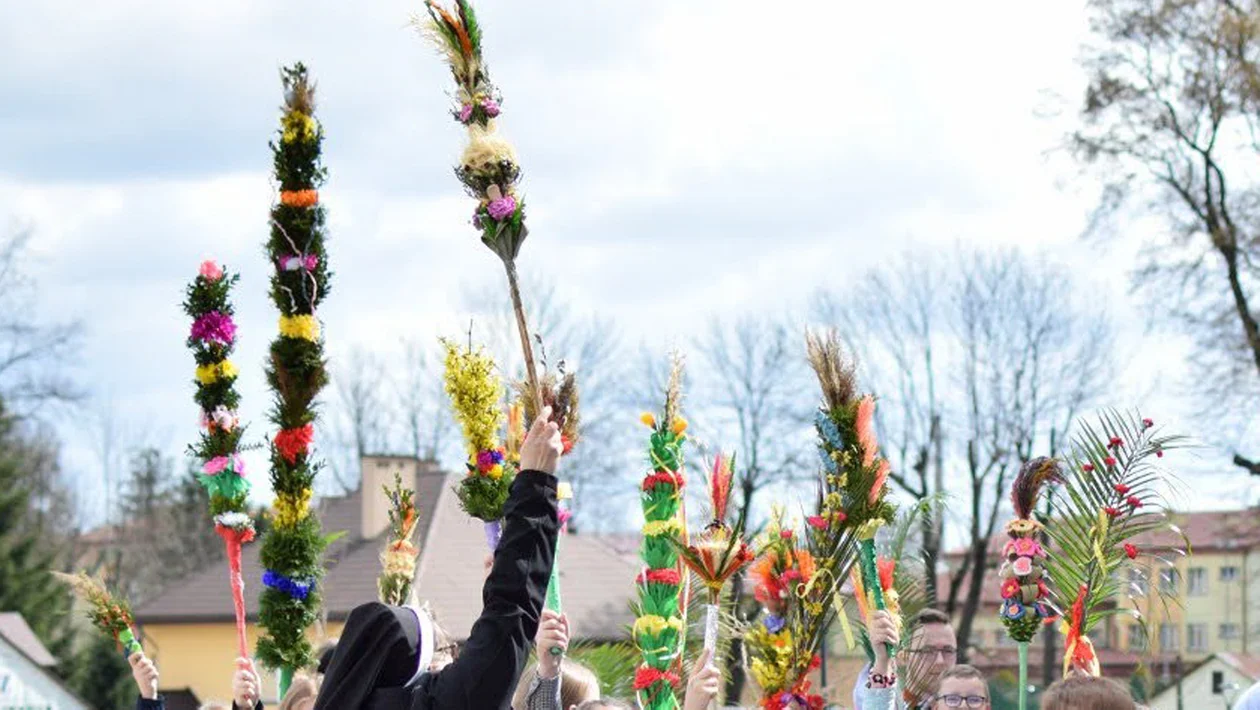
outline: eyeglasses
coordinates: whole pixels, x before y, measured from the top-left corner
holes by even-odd
[[[986,706],[988,702],[988,698],[984,696],[978,696],[974,695],[966,696],[951,694],[937,696],[937,700],[943,702],[947,707],[954,708],[968,707],[969,708],[982,708]]]
[[[948,646],[940,647],[925,647],[914,649],[907,649],[910,654],[926,659],[932,659],[939,657],[947,661],[956,659],[957,648]]]

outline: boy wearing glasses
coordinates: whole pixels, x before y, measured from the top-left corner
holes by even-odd
[[[897,627],[886,611],[875,611],[867,630],[875,653],[875,660],[865,677],[859,676],[855,706],[861,710],[925,710],[933,708],[934,691],[943,674],[955,665],[957,652],[956,635],[947,615],[934,609],[924,609],[914,619],[909,647],[903,651],[896,664],[886,653],[886,643],[896,648],[900,640]]]
[[[967,708],[971,710],[989,710],[991,706],[987,683],[982,675],[975,667],[968,665],[956,665],[942,674],[934,699],[933,710],[939,710],[959,708]]]

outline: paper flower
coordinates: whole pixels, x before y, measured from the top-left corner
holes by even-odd
[[[277,452],[291,465],[295,463],[298,457],[306,454],[313,440],[314,427],[311,423],[297,428],[280,430],[274,437],[274,442]]]
[[[281,316],[279,320],[279,331],[282,337],[301,339],[313,342],[318,342],[320,337],[320,324],[314,315],[305,314],[292,316]]]
[[[224,271],[214,260],[207,260],[202,262],[199,268],[199,275],[208,281],[215,282],[224,277]]]
[[[1138,548],[1134,544],[1125,542],[1123,546],[1125,553],[1129,559],[1136,559],[1138,552]]]

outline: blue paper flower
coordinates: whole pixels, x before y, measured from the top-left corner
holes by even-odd
[[[778,633],[786,626],[786,620],[782,617],[772,614],[768,614],[763,618],[763,623],[766,629],[771,633]]]
[[[263,585],[281,591],[295,599],[304,600],[309,594],[314,582],[302,582],[287,577],[268,568],[264,572],[262,580]]]

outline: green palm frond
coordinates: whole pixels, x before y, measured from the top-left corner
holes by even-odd
[[[1047,565],[1051,598],[1062,612],[1068,610],[1083,584],[1087,589],[1081,630],[1084,634],[1109,615],[1136,612],[1108,603],[1120,597],[1137,599],[1127,578],[1130,570],[1139,569],[1125,552],[1124,545],[1143,536],[1165,530],[1185,540],[1169,516],[1168,489],[1177,487],[1176,477],[1158,464],[1164,452],[1187,446],[1186,437],[1161,435],[1149,420],[1144,420],[1137,412],[1102,411],[1095,422],[1081,422],[1065,467],[1064,479],[1051,502],[1051,519],[1045,526],[1050,545]],[[1161,603],[1166,605],[1172,598],[1159,589]],[[1144,627],[1146,618],[1136,613]]]

